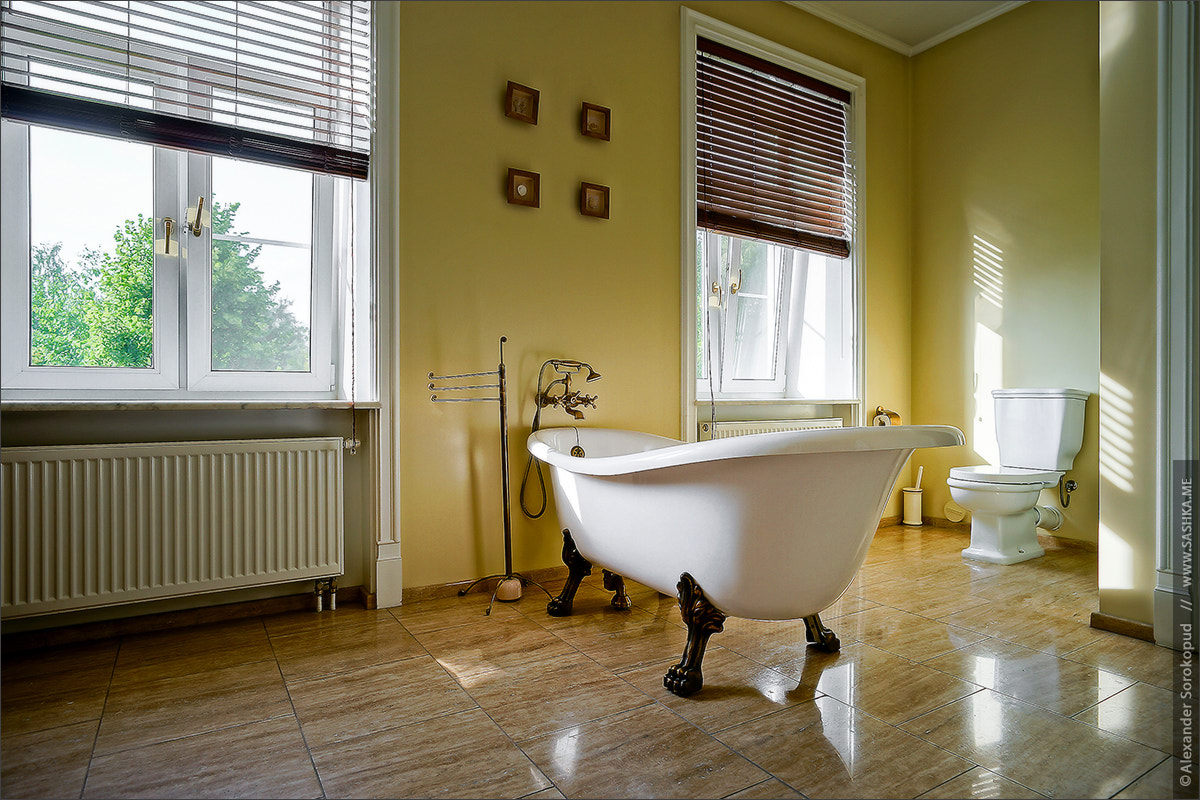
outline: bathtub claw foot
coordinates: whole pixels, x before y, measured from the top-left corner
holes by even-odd
[[[703,680],[701,665],[707,643],[712,634],[722,631],[726,615],[713,606],[704,594],[703,590],[691,575],[685,572],[681,575],[677,588],[681,615],[688,628],[688,637],[680,663],[669,668],[663,679],[664,687],[676,695],[685,696],[692,694],[702,688]]]
[[[602,570],[604,590],[615,592],[609,604],[614,608],[622,610],[631,608],[632,602],[626,591],[623,577],[608,570]]]
[[[568,530],[563,529],[564,543],[561,557],[568,568],[568,578],[559,596],[552,598],[547,605],[547,613],[552,616],[566,616],[571,615],[574,597],[583,579],[592,573],[592,565],[578,552]]]
[[[840,648],[840,641],[833,631],[823,625],[820,620],[819,615],[815,614],[804,618],[807,641],[814,644],[819,648],[827,652],[837,652]]]

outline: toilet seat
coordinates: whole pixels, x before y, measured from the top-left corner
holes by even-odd
[[[1014,486],[1054,486],[1059,480],[1063,473],[1027,468],[990,465],[951,468],[948,478],[969,483],[1009,485]]]

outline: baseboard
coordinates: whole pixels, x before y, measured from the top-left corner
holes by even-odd
[[[492,592],[500,578],[477,581],[464,581],[446,584],[437,584],[403,589],[403,603],[409,603],[458,596],[459,592],[470,588],[470,592]],[[539,584],[549,583],[567,578],[567,566],[558,566],[518,573],[524,577]]]
[[[1153,626],[1148,624],[1097,612],[1092,612],[1090,622],[1091,627],[1151,642],[1155,642]]]
[[[286,596],[135,616],[118,619],[75,624],[2,634],[0,638],[4,652],[29,650],[206,624],[244,618],[305,610],[315,610],[315,596],[311,591]],[[366,598],[374,598],[360,586],[337,588],[338,605],[349,603],[367,605]]]
[[[1081,552],[1098,553],[1098,547],[1097,543],[1088,541],[1065,538],[1052,535],[1039,530],[1037,534],[1039,542],[1045,549],[1057,549],[1076,550]]]
[[[963,533],[969,534],[971,529],[970,523],[965,521],[953,522],[944,518],[936,517],[922,517],[923,524],[933,527]]]

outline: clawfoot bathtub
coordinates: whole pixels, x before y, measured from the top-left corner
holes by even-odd
[[[841,645],[817,615],[840,597],[861,567],[898,473],[914,449],[964,444],[962,432],[950,426],[878,426],[767,433],[690,443],[639,432],[594,428],[545,428],[531,434],[527,450],[551,467],[553,491],[564,538],[563,558],[569,577],[561,593],[548,604],[548,614],[569,615],[576,590],[595,565],[603,569],[605,588],[615,592],[614,606],[628,607],[622,576],[677,598],[689,635],[682,658],[663,678],[667,690],[688,696],[703,686],[701,664],[706,644],[728,616],[767,620],[804,619],[808,641],[830,651]]]

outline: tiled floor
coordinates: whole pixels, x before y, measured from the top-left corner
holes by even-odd
[[[3,656],[0,797],[26,797],[394,797],[636,797],[924,797],[1170,797],[1172,651],[1088,627],[1096,596],[1094,553],[1055,549],[1039,560],[1005,568],[962,560],[966,535],[938,528],[881,529],[863,569],[844,597],[821,618],[842,639],[841,651],[830,655],[806,648],[802,623],[731,620],[710,641],[701,693],[681,699],[662,688],[662,674],[680,655],[686,633],[673,599],[631,586],[632,610],[613,610],[596,574],[580,589],[572,617],[550,618],[537,588],[484,616],[489,594],[408,604],[396,609],[296,612]]]

